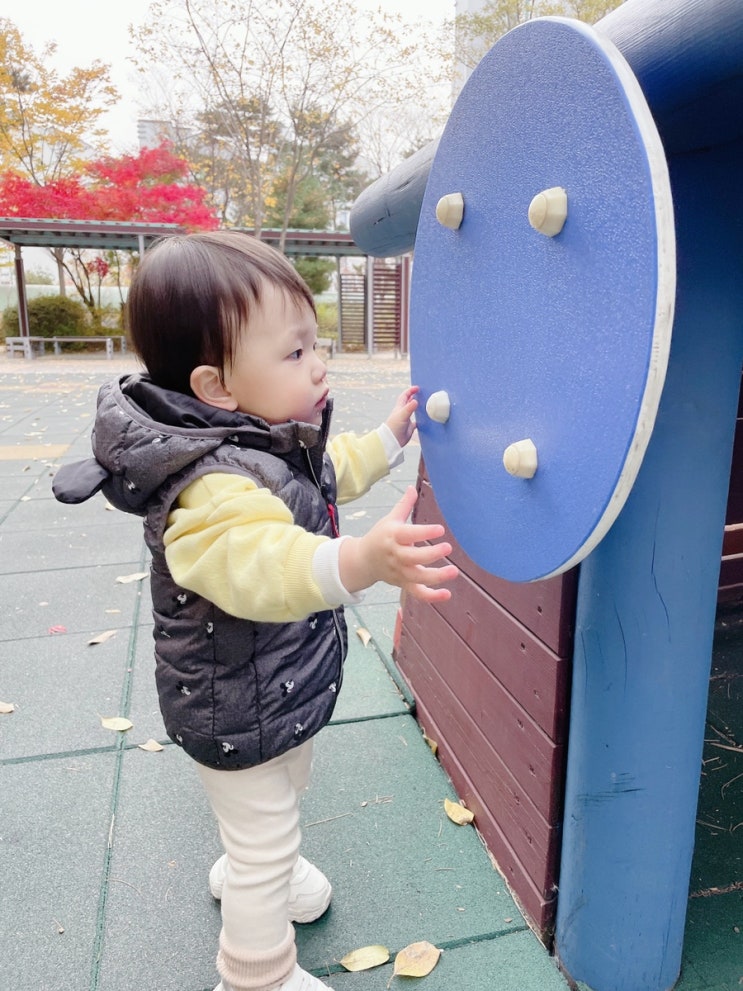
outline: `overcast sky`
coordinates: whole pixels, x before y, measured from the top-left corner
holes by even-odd
[[[139,115],[134,70],[125,59],[133,54],[129,41],[128,24],[141,24],[149,5],[149,0],[19,0],[0,0],[0,15],[15,22],[26,42],[38,50],[49,40],[57,41],[58,49],[56,59],[57,68],[63,71],[75,66],[86,66],[96,58],[112,65],[112,78],[121,96],[120,104],[105,118],[105,125],[111,134],[114,152],[137,151],[136,121]],[[354,0],[359,4],[375,9],[380,8],[399,13],[407,20],[413,21],[421,19],[438,22],[454,16],[455,0]]]

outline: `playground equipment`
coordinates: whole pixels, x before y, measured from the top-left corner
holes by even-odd
[[[412,378],[421,388],[420,434],[424,458],[439,504],[455,537],[479,565],[510,581],[531,581],[580,564],[555,954],[568,975],[595,991],[666,991],[679,975],[692,850],[721,549],[743,355],[743,220],[738,189],[743,163],[743,8],[739,0],[629,0],[593,28],[549,17],[522,25],[497,42],[464,87],[441,139],[364,192],[351,213],[355,241],[370,254],[395,254],[415,247],[411,310]]]

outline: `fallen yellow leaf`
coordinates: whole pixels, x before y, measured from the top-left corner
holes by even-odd
[[[359,627],[356,631],[357,635],[361,641],[364,647],[368,646],[371,639],[371,635],[367,629]]]
[[[142,580],[148,577],[149,573],[147,572],[139,572],[117,577],[115,582],[125,584]]]
[[[424,740],[431,750],[435,757],[438,751],[438,744],[436,741],[432,740],[424,733],[423,736]]]
[[[451,801],[447,797],[444,801],[444,809],[449,819],[459,825],[465,825],[471,823],[474,819],[474,813],[465,807],[460,803]]]
[[[355,950],[349,953],[338,962],[347,970],[352,972],[368,970],[386,963],[390,956],[389,951],[384,945],[370,945]]]
[[[395,958],[393,976],[420,977],[427,976],[436,966],[442,951],[427,941],[421,941],[409,945],[398,952]]]
[[[123,732],[127,731],[133,727],[133,723],[125,717],[100,717],[102,727],[114,731]]]
[[[9,714],[15,712],[15,705],[12,703],[0,702],[0,714]]]
[[[142,744],[138,745],[138,748],[148,752],[159,752],[163,750],[163,746],[155,740],[151,738]]]
[[[94,637],[87,642],[87,645],[95,645],[104,643],[116,635],[117,630],[113,629],[104,632]]]

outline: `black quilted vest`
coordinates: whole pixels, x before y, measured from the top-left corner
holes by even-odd
[[[177,586],[168,570],[162,545],[168,516],[180,492],[201,474],[224,472],[245,475],[272,491],[288,506],[296,523],[311,532],[333,536],[329,506],[335,506],[335,475],[325,448],[331,410],[327,410],[322,427],[293,422],[276,426],[243,414],[230,414],[152,385],[145,377],[133,376],[101,388],[93,444],[96,460],[63,467],[54,479],[55,496],[65,502],[79,502],[101,488],[117,508],[144,516],[145,539],[152,555],[151,580],[157,684],[161,710],[168,735],[198,762],[215,768],[239,769],[265,762],[310,738],[330,720],[341,684],[347,639],[343,610],[324,610],[293,622],[271,623],[248,621],[231,616],[203,597]]]

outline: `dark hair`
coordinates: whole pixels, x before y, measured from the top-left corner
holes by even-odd
[[[314,300],[307,285],[284,255],[253,236],[235,231],[217,231],[165,237],[146,252],[133,278],[126,306],[128,331],[134,347],[142,359],[152,380],[162,387],[191,395],[190,378],[192,370],[200,364],[214,365],[222,371],[234,361],[238,341],[249,322],[252,307],[260,305],[263,284],[269,283],[285,291],[297,305],[306,304],[315,312]]]

